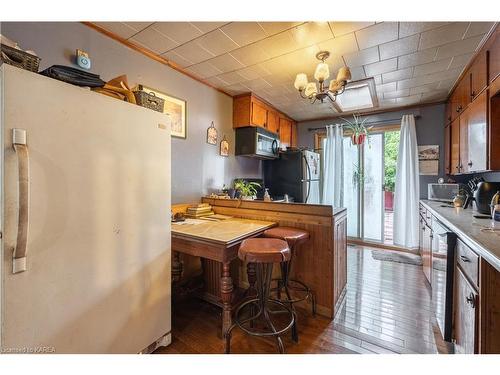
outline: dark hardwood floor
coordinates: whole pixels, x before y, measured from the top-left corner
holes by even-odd
[[[299,310],[298,322],[300,339],[298,343],[294,343],[288,334],[284,339],[286,353],[383,353],[448,353],[448,347],[441,338],[432,312],[430,293],[420,266],[376,260],[372,257],[370,247],[349,246],[348,255],[348,281],[347,292],[341,309],[333,321],[320,316],[312,317],[309,310]],[[168,347],[159,349],[156,353],[223,353],[223,342],[220,338],[220,309],[193,297],[180,297],[173,300],[173,333],[172,344]],[[231,343],[231,353],[276,353],[275,341],[268,339],[248,336],[236,329]]]

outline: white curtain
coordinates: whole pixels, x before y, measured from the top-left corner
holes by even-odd
[[[326,128],[327,134],[322,155],[321,194],[321,200],[322,204],[331,205],[335,207],[343,207],[343,130],[341,125],[328,125]]]
[[[417,248],[419,240],[419,215],[418,211],[419,199],[419,171],[417,142],[414,115],[404,115],[402,119],[400,135],[400,141],[397,162],[394,202],[394,215],[393,232],[394,244],[408,248]]]

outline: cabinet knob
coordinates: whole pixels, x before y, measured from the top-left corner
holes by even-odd
[[[474,97],[476,95],[475,91],[472,91],[471,93],[471,97]]]
[[[468,165],[470,168],[473,164],[473,162],[471,161],[469,161]]]
[[[476,305],[475,298],[475,297],[473,293],[471,292],[466,298],[466,302],[471,305],[472,308],[475,308],[475,303]]]

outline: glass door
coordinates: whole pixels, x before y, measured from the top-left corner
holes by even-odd
[[[352,145],[350,137],[344,137],[343,143],[344,157],[344,184],[343,188],[344,194],[344,205],[347,209],[348,220],[347,221],[347,235],[350,237],[360,237],[359,212],[360,189],[359,178],[360,168],[359,151],[359,147],[355,145]]]

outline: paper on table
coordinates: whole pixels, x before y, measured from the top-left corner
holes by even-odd
[[[172,222],[172,225],[184,225],[191,224],[195,225],[197,224],[206,223],[206,221],[198,219],[194,219],[188,218],[184,221],[178,222]]]

